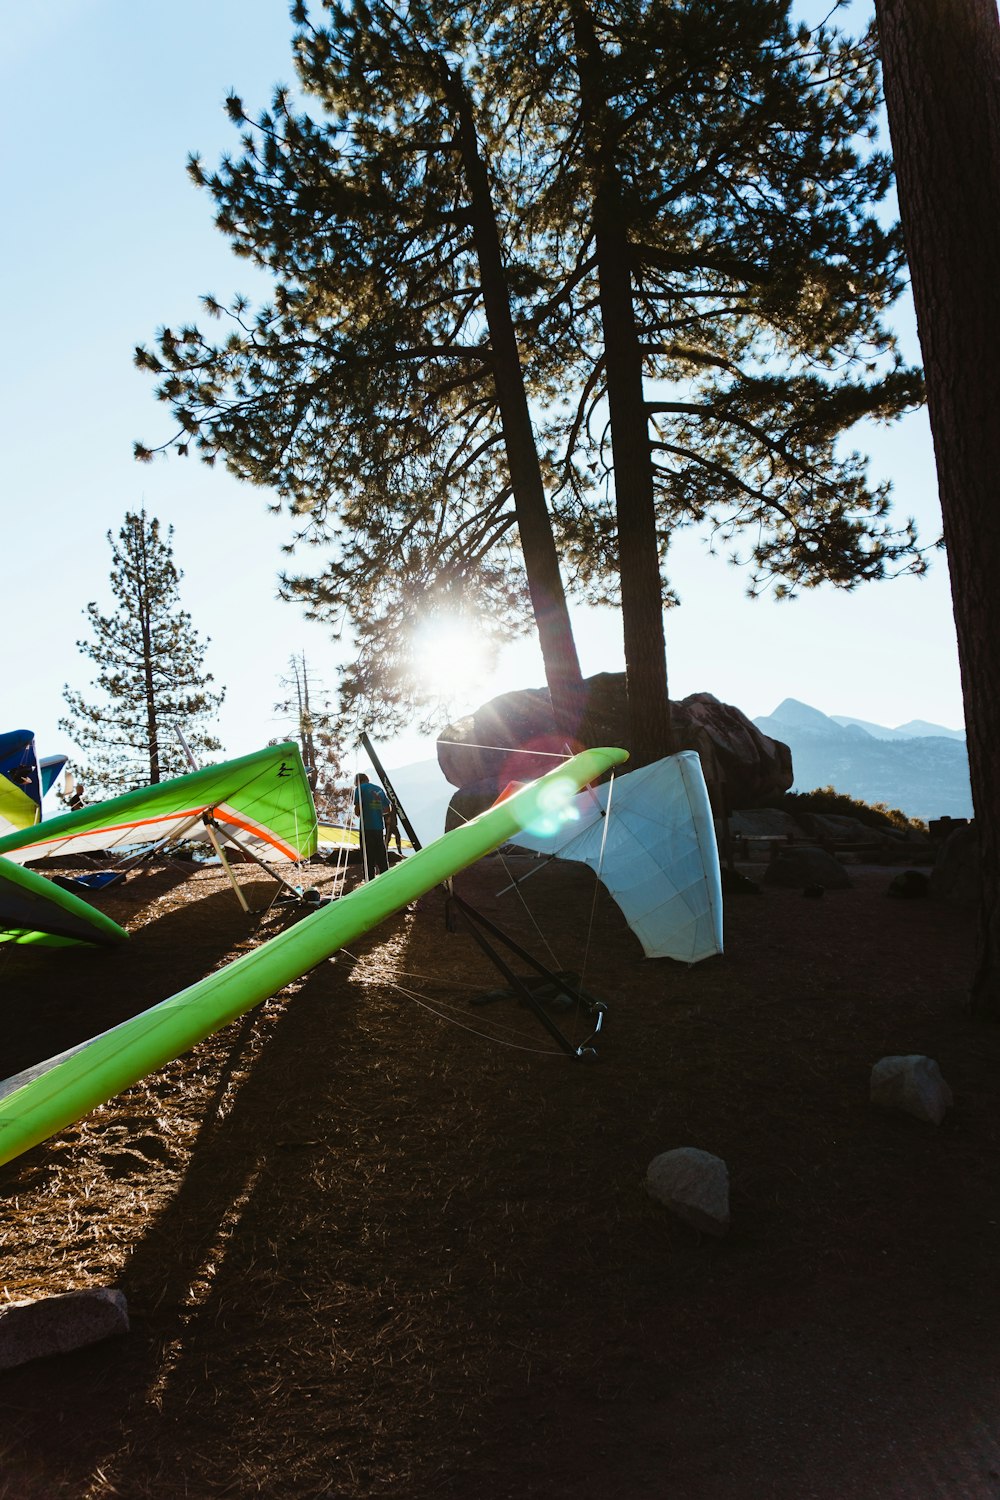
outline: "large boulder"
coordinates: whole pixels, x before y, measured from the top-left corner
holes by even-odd
[[[554,757],[566,754],[567,738],[557,732],[547,689],[527,689],[502,694],[450,726],[442,734],[436,747],[441,770],[452,786],[502,789],[509,781],[532,779],[554,765]],[[699,692],[671,705],[678,749],[698,751],[715,810],[760,806],[789,789],[794,778],[789,747],[763,734],[739,709]],[[584,745],[628,744],[628,711],[625,674],[603,673],[586,679],[587,697],[572,749]]]
[[[844,866],[829,852],[819,847],[801,845],[783,849],[772,857],[763,876],[764,883],[783,888],[805,888],[841,889],[851,887],[853,883]]]

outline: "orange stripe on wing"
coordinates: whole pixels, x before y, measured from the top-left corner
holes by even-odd
[[[296,861],[301,857],[299,851],[276,835],[273,831],[232,809],[225,802],[215,806],[215,815],[219,822],[236,827],[276,849],[292,862]]]
[[[109,839],[127,831],[172,822],[189,820],[200,817],[207,809],[208,805],[184,811],[169,812],[156,817],[114,824],[98,825],[75,831],[62,833],[22,845],[11,853],[19,852],[23,848],[56,847],[79,839],[107,835]],[[40,829],[45,825],[38,825]]]

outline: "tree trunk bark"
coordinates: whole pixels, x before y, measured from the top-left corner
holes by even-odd
[[[995,0],[876,0],[888,117],[926,381],[963,684],[974,808],[981,860],[980,930],[971,997],[972,1013],[1000,1021],[1000,625],[996,600],[1000,579],[1000,378],[996,375],[1000,340],[1000,27]]]
[[[161,777],[155,691],[153,672],[151,622],[150,586],[145,531],[146,522],[144,511],[136,524],[137,555],[136,560],[139,570],[137,603],[139,612],[142,644],[144,693],[147,725],[147,749],[149,761],[149,785],[159,784]]]
[[[647,764],[674,752],[669,696],[653,477],[641,354],[634,316],[628,243],[618,191],[601,186],[595,201],[595,229],[615,486],[624,643],[631,737],[630,751],[635,765]]]
[[[470,102],[461,80],[449,72],[446,85],[458,115],[460,152],[470,200],[473,232],[479,262],[484,305],[489,330],[495,385],[529,590],[555,719],[560,732],[571,745],[577,743],[585,707],[586,692],[573,636],[525,388],[490,185],[480,149]]]
[[[608,107],[601,91],[602,60],[591,17],[584,4],[572,5],[581,94],[585,150],[593,181],[593,210],[615,486],[624,643],[631,737],[629,748],[634,765],[643,765],[673,753],[675,747],[670,712],[652,461],[643,377],[643,359],[636,325],[625,209],[608,143],[612,139]]]

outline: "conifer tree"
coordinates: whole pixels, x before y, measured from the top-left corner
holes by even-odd
[[[207,642],[200,642],[188,613],[179,607],[180,572],[172,559],[172,526],[163,538],[159,521],[142,511],[127,514],[116,539],[107,533],[112,552],[111,588],[117,602],[115,613],[105,615],[93,600],[85,607],[93,638],[77,642],[78,650],[99,668],[87,695],[65,686],[64,698],[70,712],[59,723],[86,757],[78,772],[91,801],[186,773],[191,768],[174,726],[179,726],[194,753],[206,756],[223,748],[205,725],[221,704],[225,693],[211,691],[212,675],[203,668]]]
[[[291,737],[298,739],[307,778],[317,804],[332,805],[338,793],[338,788],[343,779],[336,709],[312,670],[304,651],[289,658],[289,674],[280,678],[280,686],[286,690],[286,696],[275,704],[275,711],[292,723]]]
[[[546,500],[543,461],[535,441],[513,315],[516,270],[507,266],[473,102],[447,26],[443,32],[379,4],[334,11],[328,29],[312,28],[305,5],[295,5],[299,75],[329,113],[325,125],[292,112],[287,91],[277,91],[272,110],[252,121],[235,95],[228,102],[231,117],[244,128],[244,156],[209,177],[193,158],[191,174],[219,203],[218,223],[241,252],[276,273],[277,297],[251,320],[241,298],[227,311],[233,327],[224,348],[212,347],[194,327],[159,334],[159,352],[137,351],[139,366],[167,376],[158,391],[181,420],[178,448],[185,453],[192,435],[209,462],[219,453],[238,476],[273,484],[307,522],[299,540],[338,540],[334,558],[319,580],[287,580],[288,593],[307,596],[312,618],[336,619],[350,603],[362,653],[374,635],[380,659],[403,659],[414,599],[422,609],[489,621],[483,632],[523,629],[526,603],[535,621],[556,717],[570,738],[576,731],[582,682]],[[389,579],[403,608],[379,609]],[[210,315],[226,311],[209,297]]]
[[[176,440],[258,482],[272,483],[307,522],[300,537],[335,546],[326,568],[285,582],[319,619],[349,617],[365,656],[353,678],[358,692],[404,655],[400,636],[425,601],[459,599],[503,630],[524,618],[523,558],[530,589],[534,559],[521,525],[521,557],[512,545],[524,510],[499,391],[500,324],[491,317],[480,186],[487,186],[512,337],[538,432],[553,531],[570,587],[594,600],[621,599],[633,724],[629,745],[640,762],[670,749],[662,620],[666,547],[677,526],[701,522],[745,547],[753,589],[774,585],[778,594],[828,581],[842,587],[922,563],[911,526],[888,525],[888,487],[868,483],[865,460],[842,443],[859,419],[889,420],[921,399],[920,373],[904,367],[881,317],[903,285],[900,235],[873,212],[891,180],[885,156],[857,149],[878,101],[873,41],[790,26],[786,2],[506,0],[472,8],[441,0],[413,0],[400,6],[323,4],[329,23],[312,27],[305,4],[296,5],[299,78],[327,112],[320,122],[291,110],[287,91],[254,123],[232,99],[232,117],[245,127],[243,157],[209,178],[195,162],[192,174],[216,196],[219,227],[278,279],[274,303],[254,316],[237,300],[229,339],[214,345],[193,327],[160,335],[158,352],[138,351],[182,425]]]
[[[829,25],[794,28],[785,3],[606,3],[602,0],[543,0],[497,6],[501,32],[492,49],[493,93],[517,99],[522,131],[533,125],[526,193],[531,226],[558,246],[564,269],[537,325],[542,338],[577,332],[579,394],[569,434],[569,458],[583,438],[596,466],[613,475],[630,695],[653,716],[638,737],[653,742],[665,734],[654,713],[664,698],[662,606],[656,562],[678,526],[707,522],[726,541],[742,542],[753,592],[770,585],[779,596],[827,581],[846,588],[893,571],[923,569],[911,522],[896,530],[887,522],[888,486],[870,485],[861,455],[841,450],[845,435],[860,419],[890,420],[921,400],[920,372],[904,366],[882,317],[902,287],[903,251],[898,225],[883,225],[874,211],[892,180],[888,157],[865,146],[877,97],[877,61],[872,34],[853,41]],[[593,433],[593,413],[607,413]]]

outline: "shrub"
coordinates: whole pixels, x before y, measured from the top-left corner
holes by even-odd
[[[776,805],[795,816],[797,812],[849,816],[866,825],[877,828],[890,828],[907,833],[927,833],[927,826],[922,820],[911,818],[899,809],[889,807],[882,803],[871,804],[837,791],[831,785],[802,793],[785,793]]]

